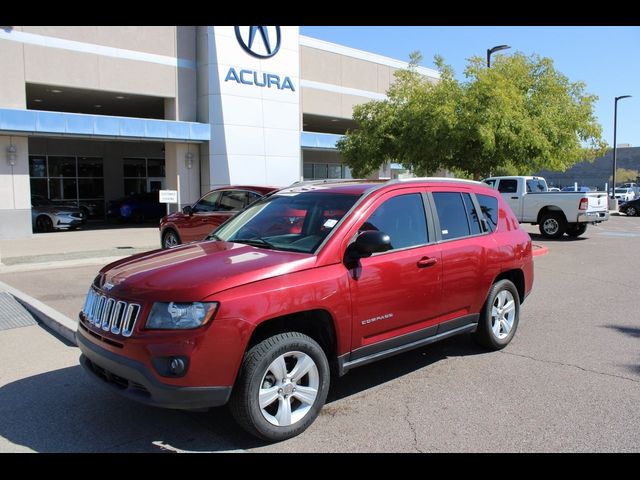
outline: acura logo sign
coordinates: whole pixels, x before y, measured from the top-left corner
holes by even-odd
[[[239,43],[244,50],[251,55],[258,58],[269,58],[275,55],[279,50],[281,43],[281,32],[279,26],[235,26],[235,34]]]

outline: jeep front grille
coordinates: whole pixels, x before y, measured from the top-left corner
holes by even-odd
[[[89,323],[106,332],[110,331],[113,334],[127,337],[131,336],[137,319],[141,310],[141,305],[111,298],[90,288],[85,301],[82,311]]]

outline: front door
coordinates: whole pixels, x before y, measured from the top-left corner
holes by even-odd
[[[373,354],[392,347],[393,338],[408,333],[421,338],[432,335],[442,307],[441,288],[442,268],[440,247],[429,236],[422,193],[415,189],[409,189],[406,194],[398,195],[393,193],[379,199],[359,226],[357,231],[378,230],[390,235],[392,249],[360,260],[360,267],[349,272],[349,279],[353,310],[352,360]]]

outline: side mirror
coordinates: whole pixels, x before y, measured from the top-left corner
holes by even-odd
[[[374,253],[383,252],[392,248],[391,244],[391,240],[388,234],[380,231],[365,231],[360,233],[354,242],[349,245],[345,253],[345,265],[349,268],[356,266],[359,259],[369,257]]]
[[[190,216],[193,214],[193,210],[192,206],[188,205],[184,207],[183,206],[182,212]]]

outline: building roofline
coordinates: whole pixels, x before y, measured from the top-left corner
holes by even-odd
[[[404,61],[381,55],[322,40],[302,35],[299,35],[299,45],[318,49],[335,53],[396,68],[403,69],[408,67],[409,63]],[[436,70],[419,66],[416,72],[431,78],[440,79],[440,73]]]

